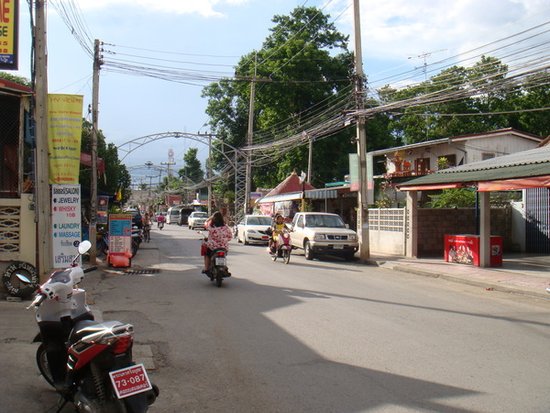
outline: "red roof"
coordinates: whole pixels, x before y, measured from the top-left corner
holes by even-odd
[[[31,88],[26,86],[6,79],[0,78],[0,89],[3,89],[18,92],[22,94],[30,94],[34,91]]]
[[[306,182],[303,184],[303,188],[299,177],[294,170],[288,177],[268,193],[265,197],[282,194],[295,192],[299,192],[303,190],[308,190],[315,189],[312,185]]]

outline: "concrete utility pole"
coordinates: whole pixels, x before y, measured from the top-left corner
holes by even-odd
[[[41,283],[47,279],[52,266],[52,257],[51,208],[49,178],[48,137],[48,125],[47,121],[48,105],[47,58],[46,49],[47,40],[46,31],[45,0],[35,0],[35,7],[36,20],[34,29],[35,51],[35,113],[34,111],[36,142],[36,171],[35,175],[36,195],[37,253],[37,268]]]
[[[209,133],[208,138],[208,150],[209,148],[207,164],[207,183],[208,197],[207,195],[208,201],[208,207],[207,212],[208,210],[208,215],[211,216],[213,212],[212,211],[212,181],[211,183],[212,175],[211,161],[212,153],[212,137]]]
[[[254,69],[254,76],[251,83],[249,106],[249,113],[247,135],[247,146],[253,145],[253,135],[254,113],[255,91],[255,87],[257,72],[257,53],[255,54]],[[252,155],[250,151],[246,153],[246,166],[245,183],[244,214],[247,214],[249,212],[250,198],[252,175]]]
[[[367,180],[366,149],[366,128],[364,116],[359,116],[357,120],[357,147],[359,167],[359,186],[358,199],[357,222],[357,231],[359,239],[359,252],[361,261],[367,261],[370,257],[369,233],[368,224]],[[353,5],[354,6],[355,50],[356,86],[356,93],[358,109],[363,109],[363,83],[364,77],[362,61],[361,31],[360,22],[360,11],[359,0],[354,0]]]
[[[92,168],[90,191],[90,214],[89,235],[92,245],[89,255],[91,265],[95,265],[97,256],[96,245],[97,215],[97,198],[98,200],[97,185],[98,178],[97,175],[97,155],[98,133],[98,110],[99,88],[99,72],[101,67],[100,48],[100,42],[97,38],[94,43],[93,79],[92,100],[92,139],[91,158]]]

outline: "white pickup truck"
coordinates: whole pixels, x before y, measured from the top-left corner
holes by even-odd
[[[299,212],[294,216],[291,228],[291,242],[293,247],[303,249],[307,260],[311,260],[317,255],[336,255],[349,260],[353,259],[355,253],[358,249],[358,237],[355,231],[348,228],[339,215],[330,213],[308,212]]]

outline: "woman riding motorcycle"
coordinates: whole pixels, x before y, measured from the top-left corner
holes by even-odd
[[[269,240],[269,248],[270,252],[274,252],[279,235],[280,234],[286,229],[286,225],[284,221],[284,217],[282,215],[278,214],[277,214],[271,227],[271,233],[272,231],[271,237]]]
[[[205,244],[206,249],[204,252],[204,267],[203,273],[207,274],[210,269],[212,251],[221,248],[227,250],[229,241],[233,238],[233,235],[230,228],[225,224],[223,216],[218,210],[205,222],[205,230],[208,231],[208,238]]]

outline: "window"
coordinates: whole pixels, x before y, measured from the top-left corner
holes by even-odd
[[[17,197],[19,184],[19,145],[20,123],[19,119],[20,115],[19,102],[19,98],[8,96],[0,96],[0,106],[2,109],[0,119],[0,197]]]
[[[430,158],[418,158],[416,159],[415,160],[415,170],[417,174],[426,174],[430,169]]]

